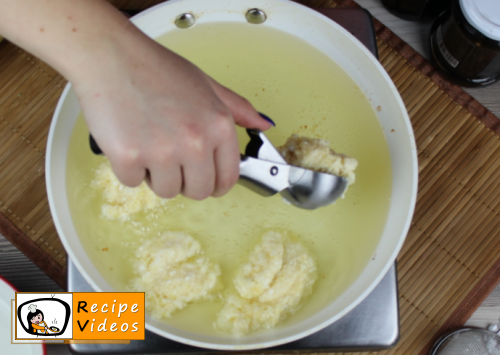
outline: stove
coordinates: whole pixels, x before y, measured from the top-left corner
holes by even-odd
[[[302,339],[276,347],[252,351],[244,351],[248,354],[255,353],[310,353],[356,351],[374,351],[387,349],[395,345],[399,338],[398,288],[397,283],[396,265],[394,264],[382,280],[367,298],[350,312],[335,323],[316,333]],[[79,354],[201,354],[214,354],[223,352],[185,345],[162,337],[146,330],[145,340],[137,341],[132,341],[128,344],[70,344],[70,351]],[[374,55],[378,57],[372,19],[369,13],[362,9],[316,9],[338,23],[361,41]],[[68,260],[68,292],[90,292],[94,291],[75,267],[73,263]]]
[[[394,264],[387,274],[372,292],[354,309],[335,323],[316,333],[302,339],[276,347],[263,350],[257,350],[253,353],[310,353],[350,351],[366,351],[381,350],[389,348],[396,344],[399,338],[399,323],[398,300],[396,266]],[[70,348],[72,352],[79,354],[160,354],[194,354],[221,353],[222,351],[209,350],[186,345],[164,338],[146,330],[145,340],[134,340],[127,344],[71,344]],[[68,292],[90,292],[94,291],[79,272],[71,261],[68,261]]]

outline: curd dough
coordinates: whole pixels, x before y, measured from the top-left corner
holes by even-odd
[[[101,216],[108,219],[128,220],[132,214],[142,211],[148,211],[156,208],[166,203],[167,199],[162,199],[153,193],[144,181],[139,187],[131,188],[123,185],[117,178],[114,173],[108,160],[106,158],[95,171],[95,177],[90,185],[96,189],[102,191],[105,202],[101,207]]]
[[[249,261],[240,267],[233,281],[237,292],[229,294],[226,298],[226,304],[219,313],[215,325],[218,329],[226,331],[238,336],[242,336],[253,331],[272,328],[289,315],[296,311],[302,298],[307,294],[311,292],[312,286],[316,279],[316,268],[314,262],[303,245],[278,232],[267,232],[259,243],[250,254]]]
[[[146,306],[149,315],[157,319],[170,317],[174,311],[184,308],[188,303],[204,299],[209,299],[217,285],[220,274],[220,268],[203,255],[200,243],[191,236],[181,232],[166,232],[161,235],[145,241],[137,250],[134,265],[135,272],[138,276],[131,281],[131,289],[137,292],[145,292]]]
[[[277,148],[280,153],[288,164],[312,170],[341,176],[347,178],[349,186],[355,182],[355,170],[358,164],[357,160],[342,154],[338,154],[330,148],[330,142],[321,139],[304,137],[294,134],[286,140],[286,144]]]

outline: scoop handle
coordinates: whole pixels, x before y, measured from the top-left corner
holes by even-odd
[[[272,196],[290,186],[289,177],[290,167],[289,165],[258,159],[244,155],[240,155],[240,170],[238,183],[263,196]]]
[[[89,134],[89,139],[90,147],[93,153],[97,155],[103,155],[103,153],[102,151],[95,140],[91,134]]]

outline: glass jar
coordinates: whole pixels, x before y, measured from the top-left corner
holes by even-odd
[[[449,7],[451,0],[381,0],[387,10],[396,16],[409,21],[420,21],[422,22],[432,20]]]
[[[431,29],[430,38],[431,60],[435,67],[448,79],[462,86],[483,86],[491,84],[500,79],[500,0],[453,0],[450,10],[445,12],[436,20]]]

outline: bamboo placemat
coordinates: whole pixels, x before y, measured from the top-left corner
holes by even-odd
[[[401,339],[396,347],[381,354],[425,354],[435,338],[447,330],[463,324],[500,280],[500,205],[500,121],[490,112],[461,89],[445,80],[415,51],[379,22],[375,21],[380,61],[396,84],[410,114],[418,149],[420,178],[417,206],[412,225],[403,249],[398,258],[401,325]],[[66,255],[52,222],[45,192],[44,169],[45,147],[50,120],[63,87],[66,81],[43,62],[4,40],[0,46],[0,232],[63,287],[65,283]],[[358,6],[350,0],[302,0],[303,4],[313,7]],[[111,2],[122,9],[144,9],[161,1],[118,0]]]

